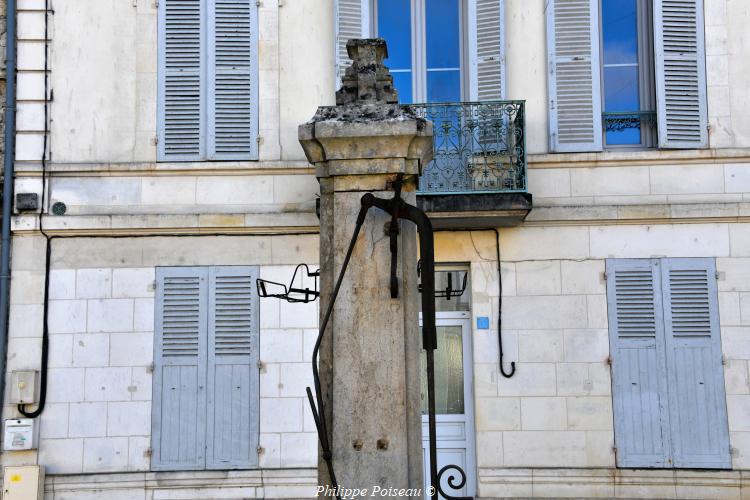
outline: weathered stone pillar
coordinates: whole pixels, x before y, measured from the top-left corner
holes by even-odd
[[[320,371],[336,476],[341,487],[366,489],[371,495],[375,486],[383,488],[423,488],[419,358],[421,346],[418,324],[417,251],[415,228],[409,221],[400,223],[398,255],[399,296],[393,300],[390,293],[391,256],[388,232],[390,216],[372,207],[363,227],[339,294],[321,351]],[[387,55],[385,43],[382,39],[350,40],[346,47],[353,64],[346,72],[342,87],[336,94],[336,106],[319,108],[312,120],[299,128],[299,138],[309,160],[315,166],[321,189],[320,234],[321,282],[321,320],[346,253],[365,191],[383,198],[393,197],[393,183],[399,174],[403,175],[402,197],[407,203],[416,204],[416,184],[421,168],[432,156],[432,124],[417,117],[408,107],[399,106],[396,91],[383,60]],[[319,460],[319,484],[329,484],[326,465]]]

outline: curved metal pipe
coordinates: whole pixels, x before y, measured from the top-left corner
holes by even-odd
[[[434,352],[437,347],[435,288],[434,233],[430,219],[423,210],[407,203],[403,199],[395,197],[389,200],[381,199],[367,192],[362,198],[362,206],[374,206],[396,217],[409,220],[416,225],[419,237],[422,268],[422,329],[423,345],[426,355],[428,395],[428,415],[430,471],[430,483],[433,487],[431,496],[432,500],[438,500],[438,491],[439,475],[437,467],[436,430],[435,405]]]
[[[503,294],[502,285],[502,276],[500,256],[500,238],[498,230],[496,228],[492,228],[496,236],[496,247],[497,267],[499,291],[498,296],[498,336],[499,358],[499,369],[503,377],[510,378],[515,374],[516,368],[515,360],[510,362],[511,368],[507,374],[503,366],[503,358],[502,323],[502,298]]]
[[[11,225],[14,176],[14,157],[16,82],[16,0],[6,0],[6,89],[4,145],[3,186],[2,197],[2,224],[0,240],[0,394],[4,394],[6,364],[9,310]]]

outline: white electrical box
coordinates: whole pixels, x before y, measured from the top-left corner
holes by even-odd
[[[4,451],[17,451],[34,449],[37,447],[36,440],[36,419],[10,419],[5,421],[4,446]]]
[[[41,466],[7,466],[4,468],[3,481],[3,500],[43,500],[44,496],[44,468]]]
[[[33,404],[37,403],[37,371],[28,370],[22,371],[14,371],[11,373],[10,396],[10,400],[11,404]]]

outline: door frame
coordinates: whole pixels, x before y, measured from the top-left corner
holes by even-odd
[[[462,326],[463,369],[464,387],[464,417],[466,425],[466,452],[467,496],[475,496],[477,491],[478,475],[476,460],[475,402],[474,398],[473,359],[473,344],[472,315],[470,311],[445,311],[436,313],[436,326]],[[420,327],[422,320],[422,316],[420,312]]]

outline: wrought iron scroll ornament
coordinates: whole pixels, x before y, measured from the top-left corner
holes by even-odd
[[[259,297],[264,298],[277,298],[292,303],[308,303],[316,300],[320,294],[318,288],[318,279],[321,270],[311,271],[306,264],[299,264],[296,267],[288,287],[284,284],[258,278],[256,281],[256,286]],[[307,288],[294,287],[298,272],[304,270],[305,274],[299,273],[304,277],[313,278],[314,284],[313,289]]]
[[[526,191],[526,162],[524,128],[524,101],[485,101],[475,102],[410,104],[418,116],[433,122],[434,140],[434,159],[425,166],[420,182],[419,192],[423,194],[514,191]]]

